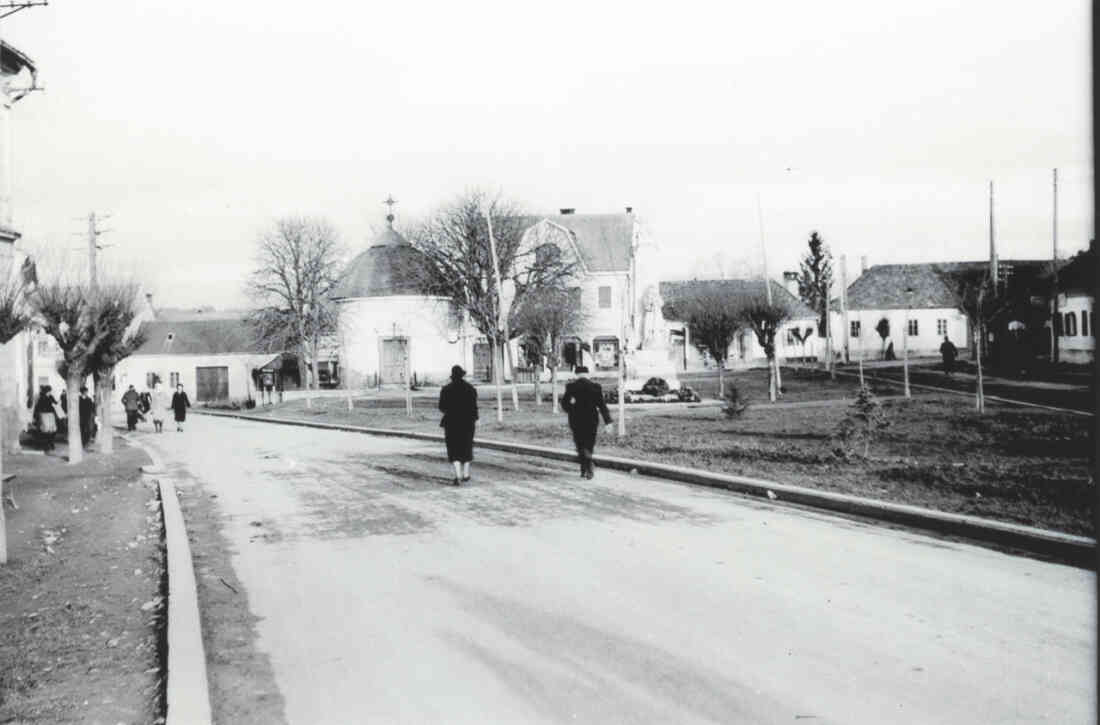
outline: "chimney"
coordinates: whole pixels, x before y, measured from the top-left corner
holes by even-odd
[[[574,214],[575,210],[575,208],[560,208],[560,214],[563,215],[569,215]]]
[[[864,255],[860,257],[861,275],[866,273],[868,268],[868,256]]]
[[[625,208],[625,212],[628,214],[632,214],[632,206],[626,206]]]
[[[799,292],[798,285],[799,273],[792,271],[783,271],[783,278],[784,286],[789,293],[797,299],[799,296]]]

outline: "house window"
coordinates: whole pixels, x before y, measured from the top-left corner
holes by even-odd
[[[1089,329],[1089,319],[1087,310],[1082,310],[1081,315],[1081,336],[1087,336],[1090,334]]]
[[[919,334],[918,320],[914,319],[910,319],[908,322],[908,336],[918,336]]]
[[[854,321],[850,321],[850,337],[855,338],[859,338],[861,334],[861,321],[857,320],[852,320]]]
[[[1076,336],[1077,332],[1076,315],[1073,311],[1065,314],[1064,323],[1065,336]]]
[[[178,372],[171,372],[169,376],[170,378],[170,385],[173,389],[178,385],[180,381]]]
[[[787,328],[786,333],[786,344],[789,346],[794,346],[796,343],[795,333],[795,328]]]
[[[38,379],[38,383],[40,387],[44,386],[49,384],[49,378],[45,376],[40,376]]]
[[[49,338],[43,338],[38,341],[38,356],[48,356],[50,352]]]
[[[598,289],[598,306],[602,309],[609,309],[611,306],[611,286],[600,286]]]
[[[158,375],[154,372],[146,372],[146,388],[152,390],[159,379]]]
[[[947,321],[946,319],[937,319],[937,336],[945,336],[948,334]]]

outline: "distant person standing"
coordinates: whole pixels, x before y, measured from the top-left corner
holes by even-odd
[[[439,408],[443,415],[440,425],[444,430],[448,460],[453,466],[455,475],[451,485],[459,486],[461,482],[469,482],[475,429],[478,418],[477,392],[475,387],[464,380],[465,372],[461,366],[456,365],[451,368],[451,381],[440,390]]]
[[[596,441],[599,421],[601,415],[606,426],[611,426],[611,417],[603,397],[602,387],[587,378],[587,368],[582,366],[575,369],[576,379],[567,384],[561,401],[562,407],[568,415],[568,419],[581,467],[581,477],[588,479],[594,478],[594,471],[592,457]]]
[[[78,402],[78,411],[82,445],[86,447],[92,441],[95,413],[95,405],[94,401],[88,393],[88,389],[85,385],[80,388],[80,394]]]
[[[954,370],[955,361],[958,355],[958,351],[955,345],[950,341],[948,336],[944,335],[944,340],[940,347],[940,351],[942,358],[944,371],[946,375],[951,376]]]
[[[183,384],[178,384],[176,392],[172,396],[171,403],[177,428],[177,432],[181,432],[183,428],[182,426],[186,419],[186,409],[192,406],[185,392]]]
[[[131,383],[121,399],[126,415],[127,425],[127,429],[131,432],[136,430],[136,425],[139,414],[140,396]]]
[[[163,431],[163,424],[166,411],[172,407],[171,402],[161,382],[155,383],[150,402],[150,409],[155,431],[159,433]]]

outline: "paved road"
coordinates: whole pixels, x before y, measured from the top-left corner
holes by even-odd
[[[1089,572],[739,498],[726,493],[599,470],[591,483],[578,479],[570,465],[478,452],[472,486],[450,489],[439,445],[198,416],[184,433],[138,434],[158,448],[184,489],[217,496],[229,517],[226,534],[238,552],[233,561],[259,624],[259,647],[269,653],[292,723],[409,722],[508,722],[938,723],[1095,722],[1095,575]]]

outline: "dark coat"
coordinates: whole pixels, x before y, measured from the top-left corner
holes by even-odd
[[[86,424],[90,425],[95,413],[95,405],[94,401],[91,397],[82,395],[79,399],[79,419],[82,426]]]
[[[33,413],[37,414],[42,413],[55,413],[54,407],[57,403],[56,399],[51,394],[47,393],[45,394],[40,394],[33,409]]]
[[[137,412],[139,408],[140,397],[136,390],[130,389],[123,394],[121,401],[124,407],[127,412]]]
[[[447,384],[440,391],[439,408],[443,415],[440,425],[444,428],[448,457],[450,461],[468,462],[472,460],[472,455],[474,432],[478,418],[477,393],[476,388],[464,380],[458,379]]]
[[[173,395],[171,405],[175,415],[176,422],[183,422],[186,418],[186,408],[191,407],[190,402],[186,393],[177,391]]]
[[[949,341],[944,341],[940,347],[940,352],[944,360],[954,361],[958,354],[956,346]]]
[[[600,415],[606,425],[611,423],[611,417],[603,396],[602,387],[598,384],[586,378],[579,378],[567,383],[561,402],[562,408],[567,412],[570,427],[574,430],[595,431],[598,427]]]

